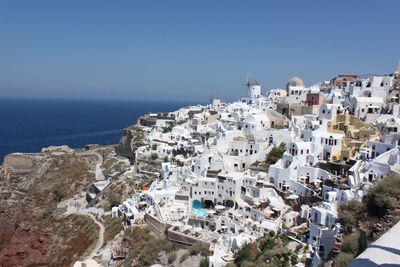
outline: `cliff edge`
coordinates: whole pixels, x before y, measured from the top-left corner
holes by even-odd
[[[115,151],[117,154],[128,158],[131,160],[134,159],[136,149],[144,144],[145,138],[146,140],[147,135],[146,131],[143,129],[145,128],[138,123],[136,124],[131,126],[124,129],[122,138],[120,140],[119,144],[116,146]]]

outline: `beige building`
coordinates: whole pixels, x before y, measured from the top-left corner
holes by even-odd
[[[331,133],[341,134],[345,135],[341,143],[341,147],[340,151],[332,156],[332,160],[337,161],[347,160],[351,158],[358,152],[361,147],[365,146],[367,141],[375,137],[379,137],[379,130],[375,127],[368,123],[363,122],[358,118],[354,116],[346,114],[339,114],[335,118],[328,122],[327,127],[327,131]]]

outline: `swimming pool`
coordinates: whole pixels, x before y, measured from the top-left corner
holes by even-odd
[[[208,214],[208,212],[204,210],[200,209],[194,209],[194,214],[197,216],[207,216]]]

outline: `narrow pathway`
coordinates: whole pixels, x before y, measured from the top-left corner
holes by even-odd
[[[85,206],[86,200],[85,195],[80,196],[79,194],[60,203],[59,202],[59,207],[63,207],[67,209],[63,214],[63,216],[67,216],[71,214],[78,214],[90,217],[99,227],[99,234],[98,239],[95,246],[85,258],[83,261],[86,261],[95,257],[102,247],[104,242],[104,238],[105,228],[103,224],[97,220],[95,216],[91,213],[84,210],[80,210],[80,208]],[[96,155],[98,159],[96,164],[95,175],[95,179],[98,181],[105,179],[102,168],[101,169],[102,163],[102,157],[99,153],[91,151],[92,152],[83,152],[78,154],[83,155]]]
[[[102,247],[104,242],[104,237],[105,229],[103,224],[99,222],[93,214],[89,213],[78,212],[78,214],[80,214],[91,217],[91,218],[99,227],[99,237],[97,241],[96,245],[92,250],[88,256],[83,260],[85,261],[91,259],[94,257],[95,257]]]
[[[95,178],[97,181],[104,180],[105,178],[103,171],[101,167],[103,162],[103,158],[102,157],[98,152],[92,151],[87,151],[83,152],[80,152],[79,155],[96,155],[98,159],[96,165],[95,174]]]

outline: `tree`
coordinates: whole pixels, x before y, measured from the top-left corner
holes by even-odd
[[[248,243],[244,245],[238,250],[237,256],[235,260],[235,264],[236,263],[240,266],[241,263],[245,261],[250,261],[250,262],[254,260],[254,256],[252,252],[252,245],[249,243]]]
[[[275,243],[273,239],[268,239],[266,240],[260,244],[259,248],[260,248],[261,253],[268,249],[272,249],[275,245]]]
[[[270,233],[268,233],[271,238],[275,236],[275,232],[272,230],[270,231],[268,232]]]
[[[271,164],[275,164],[278,160],[282,158],[283,155],[286,150],[286,144],[282,142],[279,146],[274,146],[268,155],[267,154],[266,161]]]
[[[354,255],[355,256],[359,254],[360,246],[360,241],[359,243],[360,236],[359,232],[354,232],[356,233],[353,233],[344,237],[342,242],[341,251],[346,253],[350,253]]]
[[[358,222],[362,220],[365,216],[366,211],[366,207],[365,204],[356,200],[350,200],[349,202],[343,203],[339,206],[338,213],[338,220],[342,225],[345,229],[346,232],[351,232],[352,227],[353,228],[357,228],[358,226]]]
[[[354,255],[350,253],[342,253],[344,252],[340,253],[334,258],[334,266],[337,267],[344,267],[348,266],[350,262],[354,259]]]
[[[389,211],[399,206],[400,204],[400,175],[395,173],[391,173],[383,179],[374,186],[369,189],[367,194],[365,200],[369,214],[374,216],[381,217],[385,216]]]

